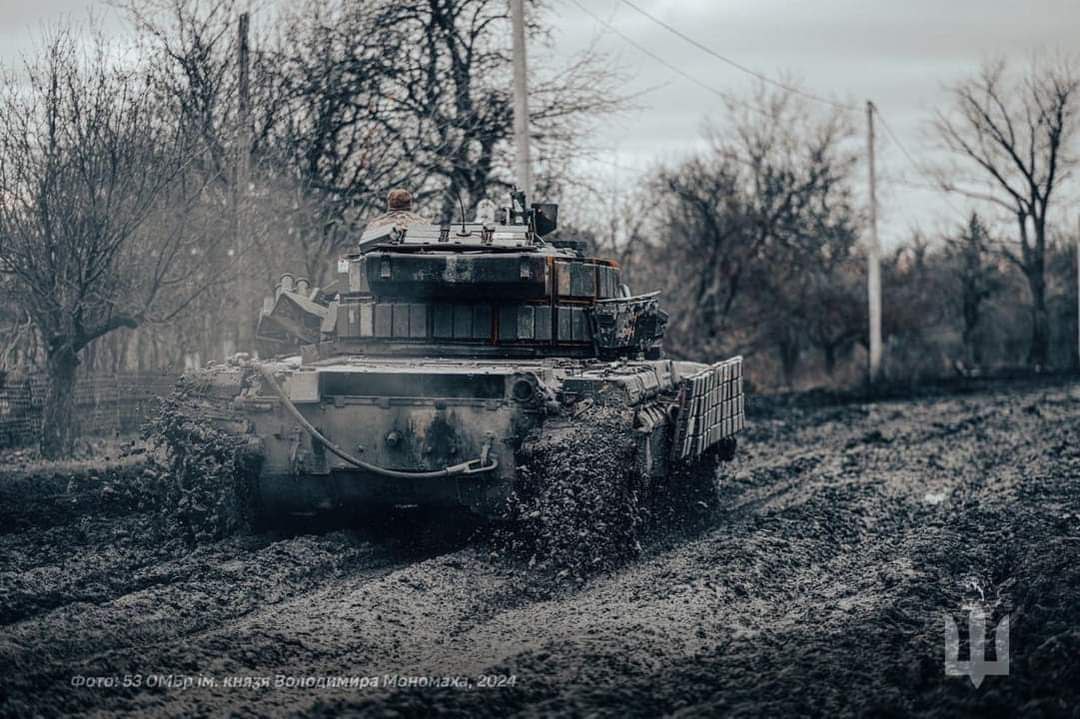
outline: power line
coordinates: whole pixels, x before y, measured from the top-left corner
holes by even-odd
[[[650,20],[711,56],[766,83],[793,94],[846,111],[855,111],[854,106],[809,93],[796,87],[780,82],[720,54],[651,14],[630,0],[620,1]],[[764,111],[700,80],[650,50],[589,9],[577,0],[567,0],[633,47],[675,73],[730,103],[737,103],[763,115],[768,115]],[[897,146],[917,173],[929,182],[931,187],[939,185],[929,174],[925,172],[893,130],[876,105],[871,102],[872,111],[879,118],[886,133]],[[959,214],[964,214],[950,198],[947,191],[941,194],[950,207]]]
[[[682,69],[666,60],[624,33],[616,27],[593,12],[577,0],[567,0],[633,47],[675,73],[688,80],[703,89],[716,95],[726,102],[731,102],[735,99],[729,94],[702,81],[686,72]]]
[[[930,187],[940,186],[940,183],[935,180],[930,174],[923,170],[907,147],[902,143],[885,118],[876,104],[871,102],[871,107],[874,114],[880,119],[882,126],[893,143],[897,146],[916,172],[929,182]],[[962,215],[964,214],[951,200],[947,191],[943,191],[942,196],[946,202],[957,214]]]
[[[724,56],[653,15],[629,0],[620,0],[625,4],[647,18],[700,50],[721,61],[768,84],[811,100],[829,105],[840,109],[852,111],[857,109],[850,105],[832,100],[800,90],[796,87],[775,80],[736,61]]]

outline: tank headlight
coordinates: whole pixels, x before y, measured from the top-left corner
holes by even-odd
[[[527,379],[523,378],[516,378],[511,386],[511,395],[516,401],[524,403],[530,401],[535,396],[536,390],[534,384]]]

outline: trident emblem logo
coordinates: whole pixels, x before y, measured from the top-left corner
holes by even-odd
[[[1001,676],[1009,674],[1009,616],[1002,617],[995,630],[995,643],[996,657],[994,661],[987,660],[985,655],[986,633],[986,616],[981,608],[971,608],[968,621],[970,654],[970,659],[966,661],[959,661],[960,641],[957,625],[952,616],[946,614],[945,623],[945,675],[950,676],[968,676],[975,688],[979,687],[986,676]]]

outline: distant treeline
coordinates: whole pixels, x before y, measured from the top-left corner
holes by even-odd
[[[762,88],[752,97],[733,98],[727,120],[707,130],[708,148],[685,160],[655,169],[637,188],[607,196],[584,231],[601,248],[617,255],[636,288],[663,289],[671,316],[666,346],[673,355],[714,360],[737,352],[749,356],[746,373],[763,388],[818,385],[851,386],[866,380],[868,334],[865,200],[855,194],[855,172],[865,172],[864,144],[849,109],[817,107],[808,97]],[[1035,60],[1021,73],[1011,73],[1004,63],[992,63],[952,90],[954,105],[931,121],[943,147],[944,165],[918,170],[943,191],[975,209],[938,235],[916,232],[882,259],[884,361],[885,379],[904,381],[1022,366],[1036,371],[1077,366],[1076,210],[1066,202],[1078,190],[1071,176],[1078,163],[1077,130],[1080,126],[1080,93],[1075,58]]]

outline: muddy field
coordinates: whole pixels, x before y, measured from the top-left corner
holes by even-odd
[[[760,405],[717,494],[687,502],[675,527],[643,536],[640,557],[585,581],[560,581],[502,553],[484,537],[434,536],[420,521],[398,517],[366,529],[241,535],[196,546],[155,540],[153,503],[137,487],[153,479],[139,459],[127,459],[104,470],[3,470],[0,501],[0,715],[66,714],[255,715],[275,714],[409,716],[435,709],[472,715],[749,715],[867,713],[1080,715],[1080,385],[1040,385],[1004,385],[969,395],[806,409]],[[989,614],[988,630],[1007,614],[1011,621],[1010,675],[987,677],[978,690],[965,677],[945,677],[943,633],[947,613],[964,626],[972,605]]]

